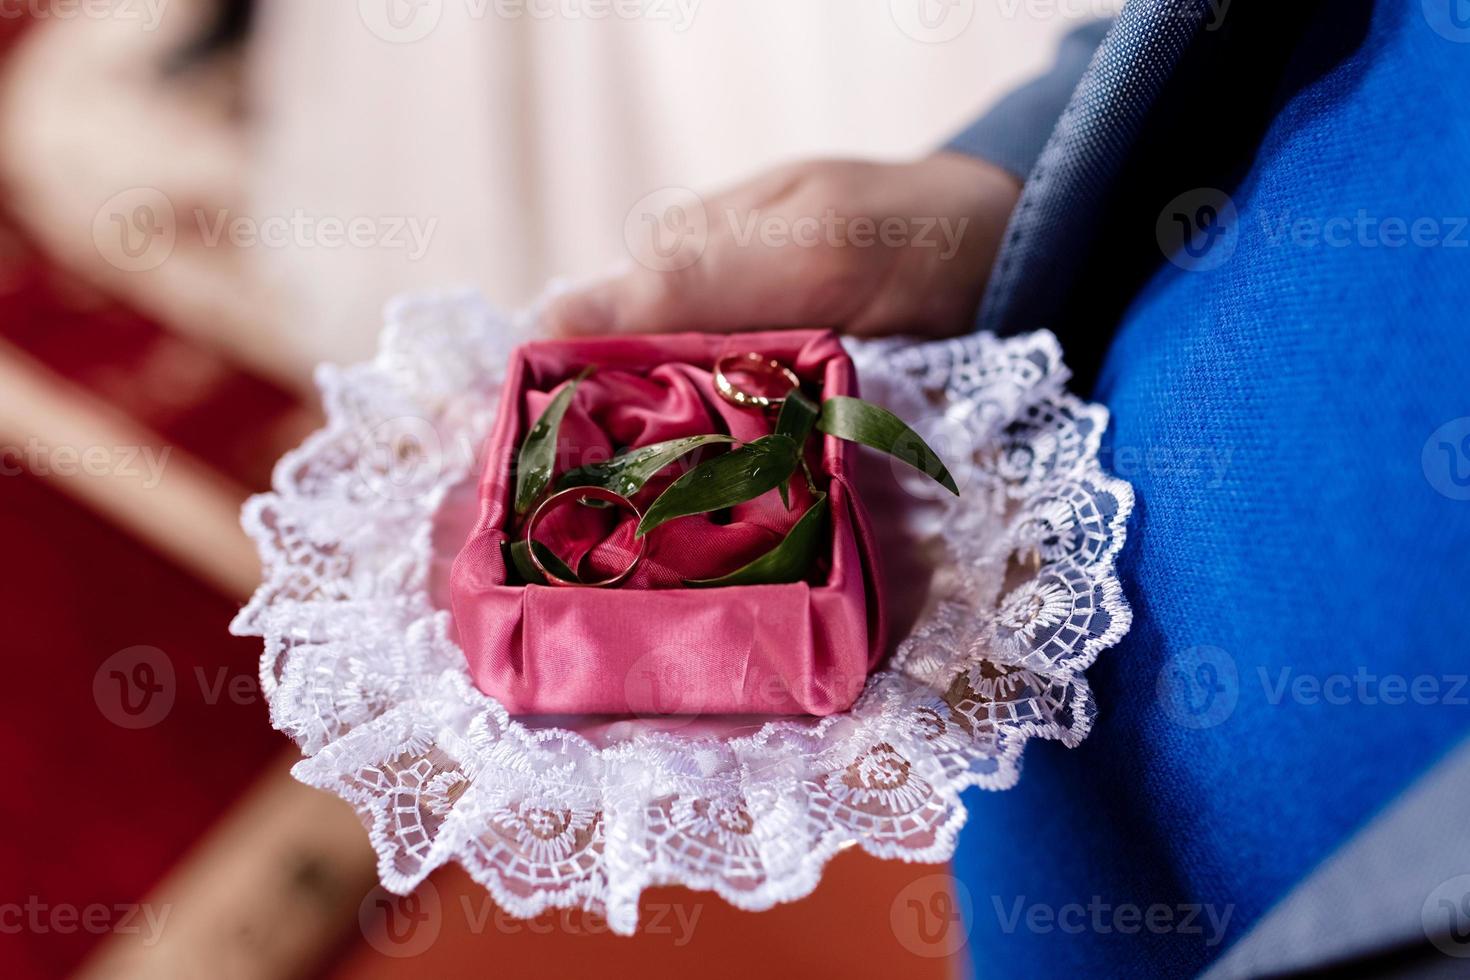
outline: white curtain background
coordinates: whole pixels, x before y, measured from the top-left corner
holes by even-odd
[[[1058,36],[1081,20],[1113,11],[1108,0],[291,0],[268,0],[253,53],[256,178],[250,194],[254,214],[370,220],[381,240],[369,248],[322,248],[307,240],[255,251],[287,312],[273,339],[304,361],[356,359],[372,352],[383,302],[398,291],[469,284],[507,307],[527,302],[551,275],[593,275],[622,258],[624,221],[639,198],[666,186],[712,189],[779,162],[824,154],[899,159],[929,150],[1012,86],[1048,65]],[[399,219],[431,233],[423,255],[395,228]]]

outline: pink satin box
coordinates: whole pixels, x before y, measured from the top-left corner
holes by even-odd
[[[503,547],[515,531],[513,463],[526,432],[558,386],[593,364],[562,424],[557,472],[608,458],[615,451],[685,436],[724,431],[743,443],[769,433],[774,421],[764,412],[729,405],[714,392],[712,367],[723,354],[753,351],[781,360],[825,397],[857,394],[856,370],[835,336],[825,331],[783,331],[733,335],[684,334],[535,342],[521,347],[512,358],[497,420],[485,449],[476,526],[454,563],[450,581],[455,624],[476,685],[515,714],[829,714],[849,708],[884,651],[884,617],[873,536],[852,482],[855,447],[819,433],[811,459],[818,483],[830,493],[829,546],[808,582],[701,589],[680,587],[682,579],[711,578],[734,570],[774,547],[813,499],[796,479],[789,510],[774,492],[732,509],[726,520],[706,515],[676,519],[650,533],[648,556],[635,577],[618,590],[511,584]],[[634,545],[632,516],[602,527],[568,526],[553,534],[555,549],[571,565],[618,567]],[[633,498],[643,509],[683,471],[675,466]]]

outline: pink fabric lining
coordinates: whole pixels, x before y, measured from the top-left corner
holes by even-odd
[[[828,332],[789,331],[727,336],[696,334],[531,343],[516,352],[510,365],[501,410],[487,446],[478,524],[451,570],[451,595],[456,625],[476,684],[516,713],[639,713],[827,714],[849,708],[884,649],[884,623],[872,536],[849,481],[852,447],[826,437],[813,469],[831,496],[831,547],[808,582],[705,590],[682,589],[682,579],[725,575],[775,546],[812,502],[798,479],[789,512],[774,492],[735,508],[727,525],[702,515],[675,520],[654,531],[643,568],[620,590],[508,586],[502,545],[514,531],[512,467],[524,433],[560,385],[590,363],[598,370],[582,383],[561,427],[557,472],[609,458],[617,450],[692,435],[725,432],[743,443],[771,431],[766,414],[729,405],[715,394],[710,370],[723,353],[757,350],[790,365],[805,382],[821,384],[823,397],[856,393],[855,371],[836,337]],[[599,577],[622,567],[633,546],[631,514],[570,507],[547,521],[538,536],[574,567]],[[644,508],[691,464],[690,460],[655,479],[634,500]],[[693,459],[709,459],[716,447]]]

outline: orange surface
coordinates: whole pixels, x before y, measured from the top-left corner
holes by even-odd
[[[762,913],[740,912],[712,895],[675,888],[652,889],[643,896],[639,936],[624,938],[607,934],[605,922],[573,912],[547,914],[528,923],[510,918],[457,867],[439,872],[419,894],[402,901],[380,893],[365,900],[358,933],[327,975],[334,980],[398,980],[411,977],[584,978],[711,980],[849,977],[930,980],[958,976],[964,963],[963,928],[942,916],[952,905],[948,867],[878,860],[856,851],[836,856],[812,897]]]

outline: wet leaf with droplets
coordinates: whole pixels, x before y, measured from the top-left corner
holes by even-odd
[[[567,473],[557,482],[560,489],[578,486],[600,486],[630,498],[643,488],[645,484],[662,470],[689,454],[714,444],[733,444],[736,440],[726,435],[705,435],[672,440],[629,451],[606,462],[585,466]]]
[[[555,465],[557,444],[560,426],[581,381],[596,369],[590,365],[557,391],[541,415],[532,426],[519,452],[516,469],[515,511],[517,515],[524,515],[530,510],[550,481]]]
[[[649,508],[638,528],[640,537],[674,518],[715,511],[754,499],[777,487],[790,477],[799,464],[801,447],[786,435],[772,435],[758,439],[702,464],[673,483]]]

